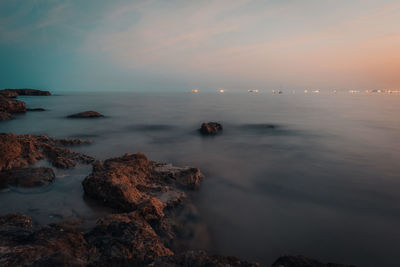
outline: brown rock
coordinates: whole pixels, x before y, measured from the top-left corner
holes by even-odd
[[[206,135],[215,135],[221,132],[223,129],[222,125],[216,122],[209,122],[207,123],[203,123],[201,126],[200,130],[201,134]]]
[[[21,214],[13,214],[0,217],[0,266],[85,266],[88,258],[88,245],[82,233],[73,228],[65,227],[55,224],[50,225],[36,229],[32,228],[32,222],[30,218]],[[57,255],[63,255],[62,257]]]
[[[285,256],[281,257],[275,261],[272,265],[272,267],[354,267],[356,266],[350,265],[339,264],[333,263],[323,263],[317,260],[311,259],[300,255],[298,256]]]
[[[94,252],[91,256],[91,262],[98,262],[103,264],[131,260],[135,262],[142,262],[163,256],[171,255],[174,253],[163,245],[159,237],[152,228],[137,212],[125,214],[113,214],[99,220],[95,228],[85,235],[87,242],[95,248]]]
[[[157,163],[149,161],[143,153],[127,154],[121,157],[109,159],[103,162],[98,162],[94,164],[92,173],[83,180],[83,186],[84,190],[87,195],[123,212],[127,212],[135,210],[144,203],[156,203],[151,198],[156,197],[167,206],[173,205],[180,201],[185,195],[182,189],[187,189],[196,188],[203,176],[198,169],[185,167],[181,168],[170,165]],[[156,210],[160,209],[160,205],[156,204]]]
[[[18,95],[18,93],[13,91],[2,89],[4,90],[0,90],[0,95],[5,97],[6,98],[16,98]]]
[[[26,112],[26,107],[25,102],[20,101],[16,100],[11,100],[13,99],[6,98],[0,95],[0,110],[1,112],[14,113],[22,113]]]
[[[21,88],[23,89],[11,89],[7,88],[7,89],[0,90],[0,94],[4,94],[15,95],[12,97],[15,97],[19,95],[23,95],[38,96],[49,96],[52,94],[48,91],[45,91],[37,89]]]
[[[0,111],[0,121],[10,120],[14,118],[13,117],[11,113]]]
[[[104,117],[103,115],[95,111],[84,111],[86,112],[82,112],[74,114],[67,116],[69,118],[95,118]]]
[[[0,171],[27,166],[32,164],[40,160],[45,159],[49,161],[55,166],[61,168],[67,168],[72,167],[79,163],[88,164],[94,162],[93,158],[70,150],[59,146],[66,145],[85,143],[84,141],[72,139],[53,139],[45,136],[27,135],[4,134],[0,134]]]

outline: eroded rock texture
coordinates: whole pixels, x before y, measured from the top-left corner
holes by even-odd
[[[62,146],[74,145],[88,142],[77,139],[53,139],[46,136],[9,134],[1,133],[0,136],[0,171],[9,170],[13,168],[18,168],[30,165],[40,160],[45,159],[52,163],[53,166],[60,168],[68,168],[73,167],[79,163],[89,164],[95,160],[91,157],[87,156],[70,150]]]

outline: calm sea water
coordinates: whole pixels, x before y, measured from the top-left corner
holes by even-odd
[[[197,94],[179,93],[82,93],[56,95],[49,97],[21,97],[29,107],[42,107],[49,110],[45,112],[30,112],[14,120],[0,124],[0,132],[44,134],[54,137],[92,138],[94,144],[75,148],[100,160],[126,153],[144,152],[151,160],[199,167],[206,176],[201,188],[194,196],[201,217],[210,232],[212,246],[205,248],[221,254],[237,256],[269,266],[281,254],[302,254],[323,260],[368,266],[399,266],[400,234],[400,96],[388,95],[309,95],[297,94],[283,95],[227,93],[223,94],[201,93]],[[30,214],[39,223],[74,218],[93,220],[107,211],[84,197],[80,182],[90,171],[90,166],[82,166],[72,170],[57,170],[57,181],[49,187],[28,190],[14,189],[0,193],[0,214],[18,211]],[[207,138],[201,137],[196,130],[204,121],[218,121],[224,125],[223,135]],[[65,119],[66,115],[87,110],[97,110],[108,117],[102,119],[87,120]]]

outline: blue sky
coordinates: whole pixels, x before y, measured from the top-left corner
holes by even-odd
[[[386,88],[391,89],[400,87],[400,2],[391,0],[297,0],[164,1],[113,1],[1,0],[0,5],[0,87],[33,87],[57,90],[189,90],[193,88],[228,88],[234,90],[287,88],[352,89]]]

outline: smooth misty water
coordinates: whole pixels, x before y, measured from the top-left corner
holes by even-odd
[[[44,107],[50,111],[33,112],[18,116],[16,120],[0,123],[0,132],[44,134],[54,137],[91,138],[95,143],[75,149],[101,159],[142,151],[152,160],[199,167],[206,176],[200,191],[195,194],[195,202],[212,236],[212,247],[206,248],[225,255],[234,255],[268,265],[281,254],[302,254],[323,260],[355,264],[362,266],[398,266],[400,246],[400,95],[299,95],[242,94],[132,93],[97,94],[93,93],[44,97],[22,97],[30,107]],[[106,211],[84,197],[80,182],[91,171],[88,165],[70,171],[58,170],[56,182],[50,187],[32,190],[13,190],[0,193],[0,213],[19,211],[27,213],[40,222],[69,218],[95,219]],[[218,121],[224,123],[223,135],[209,138],[202,138],[196,130],[203,121]],[[92,109],[107,115],[104,119],[85,120],[65,119],[65,115]]]

